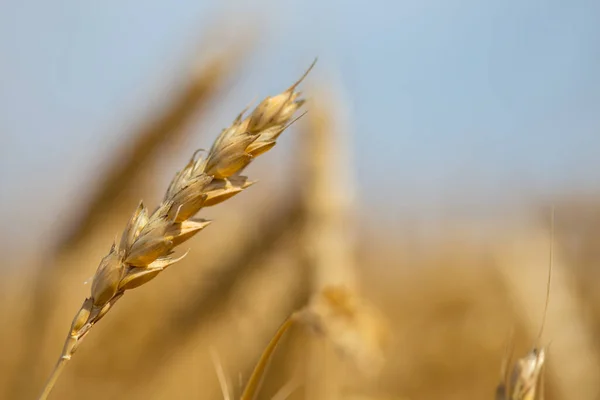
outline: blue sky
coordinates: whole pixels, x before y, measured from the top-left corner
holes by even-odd
[[[32,226],[55,221],[57,212],[109,157],[110,151],[142,115],[164,102],[170,86],[180,81],[185,60],[192,57],[204,32],[224,14],[264,27],[260,50],[249,62],[246,72],[209,125],[215,134],[249,101],[283,89],[317,56],[324,71],[335,67],[352,107],[356,168],[360,191],[372,193],[362,200],[369,206],[408,207],[422,202],[436,204],[468,197],[482,203],[509,200],[525,190],[538,195],[569,191],[596,192],[600,185],[600,2],[592,0],[566,1],[526,1],[424,0],[420,1],[260,0],[248,5],[240,1],[159,1],[139,0],[104,2],[8,0],[0,2],[0,151],[0,216],[9,227],[19,220]],[[34,214],[22,207],[34,195],[43,197],[48,207]],[[232,37],[236,35],[235,22],[229,29]]]

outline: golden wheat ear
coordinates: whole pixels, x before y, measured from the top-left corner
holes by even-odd
[[[129,140],[123,140],[97,178],[92,181],[93,186],[80,188],[90,193],[91,197],[86,204],[72,204],[70,208],[71,221],[59,228],[53,244],[37,268],[33,280],[32,298],[29,306],[27,325],[37,327],[23,332],[23,341],[29,343],[24,349],[18,365],[14,366],[12,384],[5,395],[9,398],[34,397],[30,381],[41,379],[36,365],[38,354],[42,353],[43,339],[51,325],[51,316],[60,305],[56,293],[62,290],[61,285],[65,284],[65,277],[75,273],[84,261],[79,255],[88,252],[88,246],[102,235],[107,226],[112,226],[114,222],[128,216],[128,206],[139,200],[137,192],[147,190],[153,185],[154,168],[150,167],[183,145],[182,139],[194,131],[188,127],[196,120],[205,116],[219,93],[229,86],[230,82],[253,47],[253,41],[244,40],[244,42],[221,47],[213,54],[207,54],[211,46],[209,40],[202,44],[201,57],[194,58],[192,65],[188,65],[188,76],[183,78],[181,88],[175,90],[163,108],[142,121],[141,125],[127,134]]]
[[[281,133],[288,125],[304,102],[296,99],[300,94],[295,92],[290,96],[281,94],[263,101],[244,119],[238,116],[228,128],[224,129],[215,141],[205,159],[195,159],[195,155],[172,180],[162,201],[153,212],[148,212],[142,202],[136,209],[123,231],[118,248],[115,243],[101,262],[92,281],[91,293],[74,318],[60,358],[39,399],[43,400],[47,398],[64,366],[93,326],[109,311],[125,292],[147,283],[158,276],[165,268],[181,259],[173,257],[174,249],[207,226],[209,222],[194,217],[202,208],[220,203],[249,187],[251,183],[239,175],[252,159],[275,146],[274,131]],[[267,138],[259,148],[252,145],[263,136]]]

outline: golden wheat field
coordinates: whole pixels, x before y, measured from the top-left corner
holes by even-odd
[[[600,400],[600,250],[600,189],[573,190],[568,184],[543,195],[521,188],[520,201],[480,206],[472,191],[457,184],[448,190],[463,207],[446,206],[443,197],[416,206],[403,199],[419,198],[420,171],[405,171],[388,156],[373,156],[374,150],[393,149],[397,159],[419,157],[383,138],[363,120],[379,120],[396,135],[395,116],[383,99],[373,96],[362,109],[337,77],[335,62],[317,46],[308,58],[293,57],[293,68],[273,74],[276,64],[254,62],[268,78],[253,98],[239,99],[246,65],[264,56],[265,38],[277,34],[249,17],[235,25],[236,36],[217,23],[205,30],[197,54],[181,64],[178,80],[154,109],[110,109],[129,121],[109,152],[79,157],[80,164],[94,163],[94,175],[68,186],[58,173],[42,177],[49,186],[65,195],[42,191],[28,183],[51,167],[34,163],[21,171],[3,163],[1,207],[32,228],[43,214],[56,213],[41,234],[24,234],[13,217],[0,228],[0,247],[5,255],[0,272],[0,399],[44,399],[403,400]],[[43,144],[24,137],[28,145],[76,155],[78,139],[56,142],[50,129]],[[7,193],[12,182],[25,189],[27,200],[19,203]],[[403,177],[415,180],[415,193],[396,183]],[[511,169],[510,153],[498,158],[499,168]],[[204,122],[223,112],[225,125]],[[386,209],[373,206],[372,198],[385,198]],[[45,203],[61,198],[61,212]],[[477,163],[468,166],[468,176],[477,176]],[[440,151],[451,153],[462,146],[459,142]],[[240,108],[223,107],[233,97]],[[579,179],[566,173],[566,182]],[[67,80],[58,86],[69,91]],[[5,149],[12,151],[8,134]]]

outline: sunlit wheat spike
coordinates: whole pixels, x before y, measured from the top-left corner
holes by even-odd
[[[65,219],[55,234],[55,244],[39,264],[34,279],[34,286],[27,325],[37,326],[21,335],[23,341],[28,343],[21,352],[19,365],[12,367],[11,387],[5,391],[5,398],[33,397],[31,381],[38,381],[37,355],[43,351],[43,337],[50,332],[51,318],[60,301],[56,293],[60,291],[66,277],[74,273],[82,264],[76,261],[81,252],[89,252],[89,246],[100,238],[106,227],[111,227],[128,213],[128,208],[139,199],[137,192],[150,189],[148,184],[153,185],[154,165],[175,152],[185,142],[181,139],[195,130],[186,128],[206,115],[217,94],[227,87],[235,73],[243,67],[243,60],[254,48],[256,37],[253,30],[247,30],[247,34],[228,43],[222,43],[223,35],[227,36],[222,23],[215,24],[211,39],[200,42],[199,57],[191,58],[187,76],[181,76],[181,87],[172,91],[161,108],[140,120],[142,124],[131,132],[124,132],[129,139],[121,141],[110,161],[105,163],[98,176],[80,189],[92,193],[86,204],[81,204],[81,211],[77,212],[78,204],[70,204],[69,218]],[[218,49],[213,45],[219,42]]]
[[[251,154],[250,144],[266,130],[278,127],[283,130],[293,117],[294,113],[303,103],[295,98],[300,94],[293,92],[286,97],[293,99],[274,105],[261,103],[258,107],[271,117],[251,132],[246,129],[258,113],[255,109],[248,117],[238,116],[232,125],[220,134],[205,159],[193,157],[182,171],[177,173],[168,188],[162,203],[148,217],[142,202],[134,212],[123,233],[118,247],[114,243],[109,253],[102,261],[93,279],[91,294],[75,317],[59,361],[40,398],[46,399],[66,361],[70,359],[80,343],[90,330],[112,307],[125,291],[138,287],[153,279],[168,266],[180,260],[172,257],[174,248],[208,225],[207,221],[193,218],[201,209],[210,192],[213,205],[223,201],[251,186],[244,178],[235,178],[255,156]]]

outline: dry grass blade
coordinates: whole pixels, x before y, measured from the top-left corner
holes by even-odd
[[[254,400],[257,395],[266,370],[273,354],[283,336],[292,326],[296,316],[293,314],[288,318],[287,318],[277,331],[261,355],[248,381],[240,399],[243,400]]]
[[[210,182],[222,180],[227,187],[228,178],[239,175],[255,156],[248,147],[263,135],[271,136],[271,130],[284,130],[304,101],[297,99],[299,95],[294,89],[300,80],[289,89],[277,96],[263,100],[246,118],[238,116],[230,127],[222,131],[205,159],[193,157],[184,168],[176,174],[162,203],[152,213],[148,213],[143,204],[135,211],[123,233],[119,244],[115,243],[101,263],[93,279],[91,296],[86,299],[74,319],[60,358],[66,361],[70,359],[83,339],[97,322],[107,313],[129,288],[136,287],[154,278],[164,269],[165,263],[174,262],[172,256],[176,242],[181,244],[182,238],[170,228],[174,225],[184,223],[204,207]],[[60,361],[39,399],[43,400],[48,396],[64,363]]]
[[[232,400],[232,396],[230,394],[228,381],[222,364],[217,352],[215,348],[211,348],[210,351],[211,356],[219,382],[223,396],[223,400]]]
[[[280,388],[270,400],[286,400],[300,387],[300,383],[296,377],[293,378]]]

